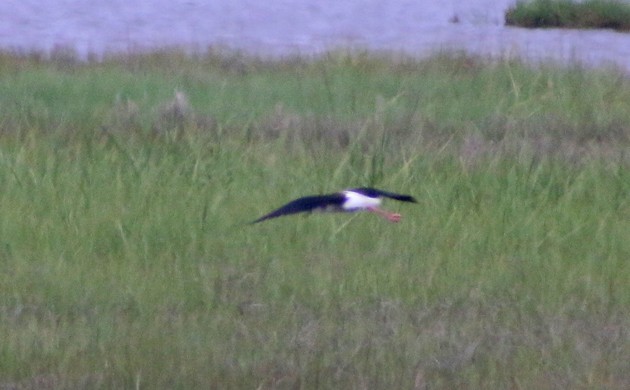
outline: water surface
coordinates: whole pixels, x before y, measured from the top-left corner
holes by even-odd
[[[24,51],[37,50],[48,52],[59,47],[71,48],[82,56],[92,53],[98,55],[108,52],[123,52],[177,46],[192,50],[201,50],[218,45],[264,55],[313,54],[344,47],[401,52],[416,56],[426,56],[441,50],[461,50],[475,54],[523,58],[529,61],[551,60],[564,63],[577,62],[591,66],[612,65],[630,73],[630,34],[603,30],[565,30],[557,29],[531,30],[504,26],[504,12],[515,1],[505,0],[431,1],[427,0],[304,0],[300,1],[280,0],[206,0],[1,0],[0,5],[0,48]]]

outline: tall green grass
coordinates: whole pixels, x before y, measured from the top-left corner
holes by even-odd
[[[626,77],[614,72],[549,67],[529,68],[517,62],[492,63],[464,56],[440,56],[423,61],[364,54],[331,54],[323,58],[268,61],[229,54],[188,57],[171,52],[106,59],[98,63],[80,63],[66,57],[46,59],[5,54],[0,59],[0,327],[0,387],[15,388],[621,388],[628,387],[630,280],[630,170],[630,86]],[[401,224],[390,224],[370,214],[294,216],[250,226],[246,223],[294,197],[366,184],[416,195],[419,205],[385,205],[404,214]]]

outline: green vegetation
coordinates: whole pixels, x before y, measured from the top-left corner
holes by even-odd
[[[531,28],[548,27],[573,28],[594,28],[611,29],[626,31],[630,31],[630,4],[617,0],[587,0],[583,1],[563,0],[534,0],[525,2],[520,1],[506,12],[506,24],[511,25]]]
[[[554,67],[530,68],[513,61],[495,63],[464,56],[439,56],[423,61],[364,54],[332,53],[322,58],[266,61],[228,53],[191,57],[173,52],[126,56],[81,64],[63,52],[50,58],[0,54],[0,388],[432,388],[529,388],[620,389],[630,387],[630,153],[630,80],[616,72]],[[245,223],[294,197],[366,184],[416,195],[419,205],[387,204],[404,215],[401,224],[390,224],[370,214],[293,216],[252,226]]]

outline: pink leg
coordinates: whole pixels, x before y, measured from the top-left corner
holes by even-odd
[[[396,213],[390,213],[384,210],[380,209],[376,207],[371,207],[367,209],[367,210],[383,217],[389,221],[393,223],[398,223],[401,219],[401,215]]]

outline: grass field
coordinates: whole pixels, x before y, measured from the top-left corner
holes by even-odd
[[[546,66],[528,67],[516,61],[491,61],[459,55],[439,55],[424,61],[386,55],[331,53],[321,58],[267,61],[226,52],[190,57],[174,52],[129,55],[82,63],[63,51],[47,58],[37,55],[0,54],[0,389],[81,388],[153,388],[580,389],[625,389],[630,385],[630,79],[614,71]],[[246,223],[295,197],[367,185],[414,195],[420,204],[385,204],[404,215],[401,224],[391,224],[370,214],[293,216],[250,226]]]

